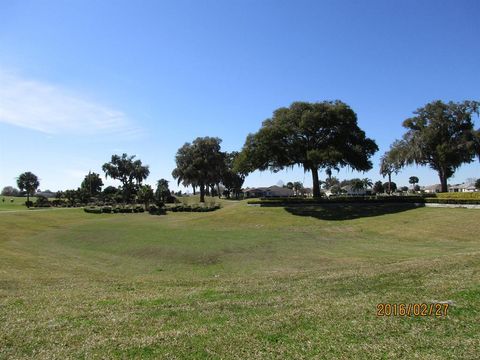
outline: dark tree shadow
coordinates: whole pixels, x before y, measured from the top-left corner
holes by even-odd
[[[365,217],[371,217],[402,212],[414,209],[421,206],[410,203],[396,204],[381,204],[377,203],[371,204],[362,203],[344,204],[330,204],[308,205],[288,206],[284,207],[286,211],[294,215],[301,216],[307,216],[325,220],[348,220]]]

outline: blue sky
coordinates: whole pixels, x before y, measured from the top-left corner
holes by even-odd
[[[41,180],[41,189],[76,188],[89,170],[101,173],[101,165],[115,153],[135,154],[152,169],[147,184],[162,178],[170,179],[172,188],[177,184],[171,177],[176,149],[199,136],[217,136],[223,139],[222,148],[229,151],[240,149],[248,133],[257,131],[263,120],[271,116],[274,109],[298,101],[344,100],[357,112],[360,127],[379,144],[380,151],[373,157],[374,168],[366,174],[342,170],[337,176],[341,178],[366,177],[378,180],[378,159],[394,140],[404,133],[401,123],[417,108],[434,99],[459,101],[467,99],[480,100],[480,1],[389,1],[295,1],[267,0],[219,1],[0,1],[0,187],[15,184],[15,178],[23,171],[33,171]],[[279,173],[255,172],[247,178],[245,186],[260,186],[299,180],[311,186],[311,176],[300,168]],[[430,169],[412,166],[404,169],[393,181],[406,186],[409,176],[418,175],[421,185],[438,183],[437,174]],[[480,176],[478,161],[458,169],[451,183]]]

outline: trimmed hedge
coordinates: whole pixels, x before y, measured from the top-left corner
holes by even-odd
[[[480,205],[480,199],[465,199],[445,198],[428,198],[424,200],[427,203],[449,204],[455,204],[474,205]]]
[[[105,213],[109,214],[114,213],[141,213],[145,211],[143,207],[144,206],[139,205],[131,206],[119,206],[113,207],[109,205],[105,205],[103,206],[90,206],[84,207],[84,211],[88,213],[94,213],[98,214]]]
[[[445,193],[438,193],[436,194],[436,198],[441,199],[449,199],[468,200],[479,200],[480,202],[480,192],[457,192],[453,193],[451,192],[447,192]]]
[[[410,196],[343,196],[324,198],[310,198],[306,199],[298,198],[283,198],[251,200],[246,203],[250,204],[271,205],[277,205],[306,204],[304,205],[313,204],[322,204],[345,203],[396,203],[400,202],[405,203],[421,203],[425,202],[425,198],[421,196],[415,196]]]
[[[350,196],[323,198],[315,199],[311,198],[307,199],[295,198],[283,198],[252,200],[250,200],[246,203],[253,205],[276,206],[286,206],[295,204],[304,205],[327,204],[356,203],[428,203],[451,204],[471,204],[473,205],[480,204],[480,199],[473,198],[440,198],[428,196],[412,195],[407,196]]]
[[[148,212],[152,215],[165,215],[166,213],[166,211],[164,207],[160,207],[156,205],[150,205]]]
[[[91,206],[93,207],[84,207],[84,211],[88,213],[101,214],[102,212],[102,208],[96,207]]]
[[[216,204],[218,205],[209,206],[195,205],[176,205],[171,207],[167,207],[166,209],[167,211],[178,212],[207,212],[214,211],[220,209],[220,205]]]

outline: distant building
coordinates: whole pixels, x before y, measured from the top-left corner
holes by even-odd
[[[313,189],[311,188],[303,188],[300,190],[301,196],[306,197],[313,197]]]
[[[441,192],[441,184],[433,184],[435,185],[430,185],[422,187],[421,190],[422,190],[426,193],[437,193]]]
[[[473,192],[478,191],[475,187],[475,183],[461,183],[463,184],[448,185],[448,192]],[[437,193],[441,192],[441,185],[439,184],[434,184],[436,185],[431,185],[420,188],[426,193]]]
[[[276,186],[265,187],[251,188],[243,190],[245,197],[249,198],[258,197],[289,197],[294,196],[294,191],[291,189],[282,187]]]
[[[35,194],[35,196],[43,196],[47,198],[54,198],[56,197],[56,193],[51,192],[53,191],[47,190],[45,191],[37,191]]]
[[[448,189],[449,192],[473,192],[477,191],[477,190],[474,183],[461,183],[463,184],[458,184],[449,186]]]

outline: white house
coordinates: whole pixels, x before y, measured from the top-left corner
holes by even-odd
[[[449,192],[473,192],[477,191],[477,190],[474,183],[461,183],[463,184],[458,184],[449,186],[448,189]]]
[[[294,192],[292,189],[276,186],[272,186],[268,187],[263,187],[247,189],[244,190],[245,197],[249,198],[256,197],[289,197],[294,196]]]
[[[425,186],[422,188],[420,189],[422,190],[426,193],[437,193],[441,192],[441,185],[439,184],[435,184],[433,185]]]

